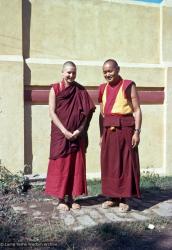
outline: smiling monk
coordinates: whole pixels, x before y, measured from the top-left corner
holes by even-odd
[[[85,155],[87,144],[87,132],[92,115],[95,109],[95,107],[87,92],[84,87],[75,81],[76,75],[76,66],[72,61],[68,61],[63,65],[62,72],[62,76],[63,78],[61,82],[53,84],[49,94],[49,112],[52,120],[51,127],[50,157],[49,161],[45,193],[57,197],[59,201],[58,209],[67,211],[70,207],[74,209],[80,209],[80,205],[75,200],[76,197],[83,194],[87,194]],[[64,200],[67,195],[68,201]]]
[[[130,209],[125,198],[129,198],[133,196],[140,197],[139,181],[140,175],[140,171],[138,151],[138,145],[140,141],[140,136],[142,116],[137,92],[135,83],[130,80],[124,80],[119,74],[120,69],[117,62],[113,59],[109,59],[103,63],[103,73],[106,80],[106,83],[101,84],[99,88],[99,93],[98,100],[100,104],[101,113],[100,116],[100,129],[101,135],[100,139],[101,151],[101,167],[102,189],[102,193],[108,198],[102,205],[103,208],[107,208],[115,205],[115,204],[119,205],[120,212],[126,212]]]

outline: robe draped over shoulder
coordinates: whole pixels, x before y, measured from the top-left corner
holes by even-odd
[[[72,85],[64,89],[57,94],[56,99],[56,105],[55,112],[62,123],[66,129],[73,133],[77,129],[81,127],[83,122],[94,112],[95,108],[94,104],[88,94],[84,87],[76,82],[75,81]],[[51,134],[50,155],[50,159],[55,159],[66,156],[72,152],[76,152],[79,148],[79,138],[73,141],[67,140],[60,130],[52,121],[51,126]],[[82,132],[86,140],[88,126],[85,126]],[[54,88],[58,88],[55,85]]]
[[[64,86],[62,81],[61,84],[53,84],[53,88],[55,92],[56,98],[56,103],[55,112],[62,123],[71,133],[77,129],[81,130],[81,134],[78,139],[74,141],[70,141],[66,139],[59,129],[58,129],[52,121],[51,126],[51,132],[50,155],[47,174],[46,183],[45,193],[52,196],[63,199],[65,195],[76,196],[87,194],[86,171],[85,149],[86,147],[87,130],[94,111],[95,107],[91,99],[83,86],[75,82],[70,86],[66,88]]]

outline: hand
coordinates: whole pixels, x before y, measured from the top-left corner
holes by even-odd
[[[102,142],[102,137],[100,137],[99,145],[101,148]]]
[[[140,140],[140,136],[138,132],[135,132],[132,137],[132,146],[133,148],[139,145]]]
[[[70,131],[66,130],[63,132],[63,133],[66,139],[71,140],[73,136],[73,135]]]
[[[77,139],[80,134],[80,131],[78,129],[73,132],[71,140],[73,140]]]

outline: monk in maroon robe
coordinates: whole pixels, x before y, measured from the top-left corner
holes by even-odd
[[[103,72],[107,83],[100,84],[98,102],[99,100],[101,111],[100,119],[101,143],[101,169],[102,193],[108,198],[102,205],[103,208],[107,208],[118,204],[120,212],[126,212],[130,209],[125,198],[129,198],[133,196],[140,197],[139,181],[140,177],[140,171],[138,151],[138,145],[140,140],[140,136],[142,116],[136,87],[134,82],[130,80],[124,80],[119,74],[119,67],[116,61],[112,59],[108,59],[103,65]]]
[[[75,200],[76,197],[83,194],[87,194],[85,153],[88,142],[87,134],[87,130],[94,111],[95,107],[87,92],[84,87],[75,81],[76,75],[76,67],[74,63],[68,60],[63,66],[62,74],[64,79],[59,83],[53,84],[49,96],[49,110],[52,121],[51,126],[50,160],[49,161],[45,193],[58,198],[59,202],[58,208],[67,211],[70,206],[74,209],[80,209],[80,205]],[[65,201],[65,196],[68,196],[68,202]]]

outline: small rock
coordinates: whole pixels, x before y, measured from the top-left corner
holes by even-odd
[[[54,202],[56,201],[52,202],[52,205],[56,206],[60,203],[58,202]]]
[[[37,205],[33,205],[35,204],[28,206],[31,208],[37,208]]]
[[[35,211],[33,214],[34,217],[40,216],[41,214],[41,212],[39,211]]]
[[[152,229],[151,230],[155,228],[156,227],[152,224],[149,224],[148,227],[148,229]]]
[[[13,210],[16,212],[24,211],[25,209],[25,208],[18,206],[12,206]]]

